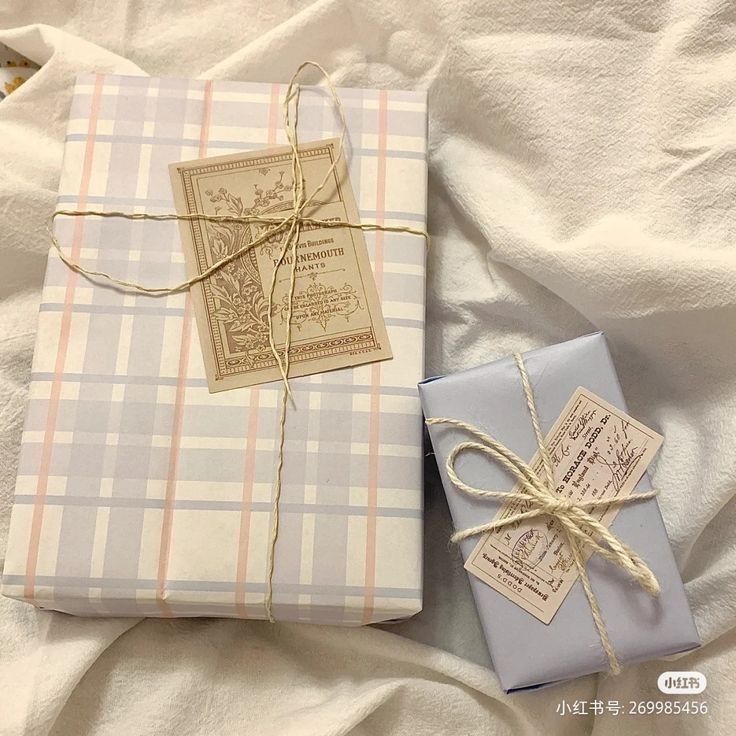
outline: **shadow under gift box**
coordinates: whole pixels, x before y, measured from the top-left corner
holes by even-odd
[[[265,619],[267,557],[272,531],[274,480],[278,451],[280,382],[209,394],[197,329],[186,292],[162,297],[127,293],[71,272],[51,250],[45,279],[3,579],[3,594],[42,607],[86,616],[217,616]],[[296,403],[287,416],[280,530],[275,552],[273,612],[276,619],[352,626],[409,617],[422,608],[423,433],[417,383],[423,377],[423,355],[426,246],[422,237],[378,231],[365,236],[393,354],[392,360],[297,378],[290,382]],[[285,144],[282,116],[287,85],[92,74],[78,76],[70,111],[57,208],[173,213],[169,163]],[[426,93],[415,91],[339,89],[349,133],[347,161],[361,221],[426,229]],[[186,279],[178,223],[59,217],[54,228],[60,242],[83,266],[154,287]],[[298,137],[304,142],[336,137],[342,129],[326,88],[302,86]]]
[[[692,650],[700,643],[656,499],[621,507],[610,529],[644,559],[662,586],[659,598],[653,598],[616,565],[594,554],[587,563],[588,573],[617,657],[624,664]],[[549,625],[544,624],[471,574],[470,583],[496,672],[506,692],[531,689],[608,669],[608,662],[591,615],[590,605],[578,579]],[[535,454],[537,447],[519,371],[512,356],[446,377],[426,379],[419,387],[425,417],[450,417],[473,424],[497,439],[527,462]],[[543,434],[547,433],[578,386],[584,387],[626,412],[626,406],[604,336],[598,333],[523,354],[534,393]],[[444,462],[457,443],[471,439],[464,431],[441,424],[428,426],[455,528],[464,529],[493,519],[501,501],[479,501],[456,489],[447,476]],[[459,473],[464,482],[479,488],[510,490],[516,482],[510,474],[478,453],[465,454]],[[465,560],[479,540],[477,536],[459,543]],[[652,489],[645,474],[633,493]]]

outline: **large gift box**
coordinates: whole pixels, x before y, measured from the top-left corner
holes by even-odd
[[[2,592],[40,607],[84,615],[263,617],[279,429],[280,382],[210,394],[188,293],[159,297],[127,293],[70,271],[52,250],[45,279]],[[275,619],[353,625],[404,618],[422,609],[422,421],[416,385],[423,375],[425,244],[421,237],[379,231],[365,235],[393,354],[392,360],[292,379],[295,406],[287,414],[280,530],[275,551],[273,611]],[[282,107],[286,85],[98,75],[79,76],[71,105],[58,208],[160,213],[174,211],[168,166],[175,162],[283,144]],[[340,89],[349,135],[347,159],[361,222],[426,228],[426,94],[379,90]],[[56,220],[57,239],[83,266],[152,285],[177,283],[186,277],[178,223],[61,217]],[[328,94],[320,87],[303,87],[300,101],[299,138],[306,142],[338,136],[341,128]]]
[[[640,588],[625,572],[610,561],[595,555],[587,562],[587,572],[616,656],[622,663],[639,661],[686,651],[699,645],[699,639],[655,498],[622,506],[609,529],[643,559],[659,582],[661,592],[656,598]],[[547,625],[474,575],[468,576],[495,669],[506,692],[534,688],[610,668],[591,614],[591,606],[579,578]],[[528,462],[536,452],[537,444],[518,365],[511,356],[492,363],[444,377],[427,379],[419,387],[426,418],[449,417],[479,428]],[[626,405],[603,334],[599,333],[525,353],[523,358],[537,408],[542,434],[547,433],[579,386],[624,412]],[[445,463],[457,444],[476,439],[458,426],[430,424],[429,431],[455,526],[460,530],[488,522],[498,513],[501,499],[477,499],[459,491],[448,475]],[[468,452],[454,468],[465,483],[481,489],[513,490],[515,477],[482,454]],[[468,538],[459,543],[465,560],[474,552],[478,538]],[[642,493],[652,488],[645,474],[632,493]],[[537,553],[527,543],[525,557],[528,564]],[[501,563],[505,583],[514,583],[513,576]]]

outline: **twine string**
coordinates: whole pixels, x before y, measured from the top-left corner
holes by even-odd
[[[646,591],[654,597],[661,591],[658,581],[644,561],[627,545],[589,513],[595,509],[632,503],[652,498],[658,493],[653,491],[618,498],[574,501],[560,497],[556,491],[552,461],[544,442],[533,392],[522,356],[514,353],[537,445],[542,469],[541,476],[511,450],[491,436],[472,424],[452,418],[429,418],[425,421],[430,425],[444,424],[461,430],[472,436],[475,440],[458,443],[449,454],[446,463],[446,473],[455,487],[469,496],[480,499],[500,499],[523,502],[528,509],[456,532],[451,538],[453,542],[491,532],[542,516],[550,516],[556,519],[561,525],[589,604],[595,625],[612,674],[619,674],[621,667],[610,639],[597,598],[592,588],[585,564],[586,553],[597,554],[622,568]],[[474,488],[460,479],[454,467],[458,456],[469,451],[487,455],[517,478],[519,490],[511,492]]]
[[[105,210],[55,210],[47,223],[50,240],[60,259],[69,269],[90,279],[106,282],[123,291],[129,291],[155,296],[163,296],[188,290],[260,245],[278,238],[280,247],[272,275],[268,298],[268,328],[270,349],[279,371],[283,387],[281,398],[272,511],[272,524],[268,543],[264,603],[266,618],[273,623],[273,585],[276,545],[279,533],[282,476],[285,456],[285,435],[287,412],[290,399],[294,404],[289,382],[293,306],[297,269],[297,249],[302,227],[349,228],[369,232],[403,233],[422,237],[429,245],[429,236],[426,230],[403,226],[321,219],[314,216],[320,205],[316,197],[327,185],[343,157],[347,133],[347,124],[339,95],[328,74],[318,62],[306,61],[298,66],[289,83],[283,102],[284,128],[291,153],[293,207],[289,213],[281,217],[255,214],[238,216],[196,212],[183,214],[175,213],[152,214]],[[66,253],[53,230],[54,221],[60,216],[72,217],[119,218],[129,220],[164,221],[201,221],[215,223],[252,223],[263,226],[263,233],[189,279],[167,286],[154,286],[123,279],[104,271],[87,268]],[[320,183],[307,195],[298,140],[300,86],[298,79],[308,67],[317,70],[325,82],[340,125],[340,133],[334,158]],[[290,265],[283,349],[278,348],[274,334],[274,296],[279,272],[288,256]]]

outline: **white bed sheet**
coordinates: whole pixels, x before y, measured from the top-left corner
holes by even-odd
[[[736,16],[728,2],[500,0],[494,3],[402,0],[241,3],[222,0],[120,0],[116,2],[8,0],[0,10],[0,40],[44,67],[0,105],[0,223],[0,550],[4,549],[46,252],[45,222],[54,205],[68,105],[75,73],[93,70],[285,82],[302,59],[318,59],[341,85],[428,88],[430,97],[430,217],[428,373],[447,372],[600,328],[607,332],[631,411],[667,438],[653,472],[662,510],[705,647],[673,663],[657,662],[629,668],[620,677],[594,676],[536,693],[503,696],[492,672],[458,554],[447,542],[451,527],[441,489],[428,463],[425,612],[394,628],[353,630],[222,620],[178,621],[85,620],[37,611],[19,602],[0,599],[0,734],[519,734],[718,734],[736,720],[730,689],[734,676],[736,472],[736,254],[734,250],[736,163]],[[701,670],[708,676],[708,716],[559,716],[555,711],[561,700],[657,700],[656,675],[670,668]]]

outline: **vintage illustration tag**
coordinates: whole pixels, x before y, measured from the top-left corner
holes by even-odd
[[[391,358],[391,352],[363,233],[358,229],[303,225],[297,249],[296,284],[293,301],[290,376],[301,376]],[[269,289],[281,247],[281,235],[274,236],[191,288],[210,392],[279,380],[280,374],[270,347],[268,329]],[[170,171],[177,212],[285,217],[293,209],[291,149],[284,147],[171,164]],[[189,278],[200,273],[215,262],[264,234],[273,224],[193,221],[181,223],[181,234]],[[312,206],[305,210],[305,216],[326,220],[360,221],[345,162],[342,158]],[[323,181],[336,154],[338,140],[332,139],[299,145],[307,196]],[[287,255],[278,273],[272,311],[276,347],[283,351],[292,259]]]
[[[624,497],[631,494],[663,441],[662,437],[584,388],[578,388],[545,438],[545,445],[550,454],[558,494],[574,501]],[[579,576],[561,524],[551,516],[540,516],[484,535],[466,561],[467,570],[544,623],[551,621]],[[606,506],[590,511],[592,515],[608,528],[621,507]],[[497,519],[528,510],[525,501],[505,501],[497,515]],[[537,452],[530,464],[536,473],[542,472],[541,461]]]

